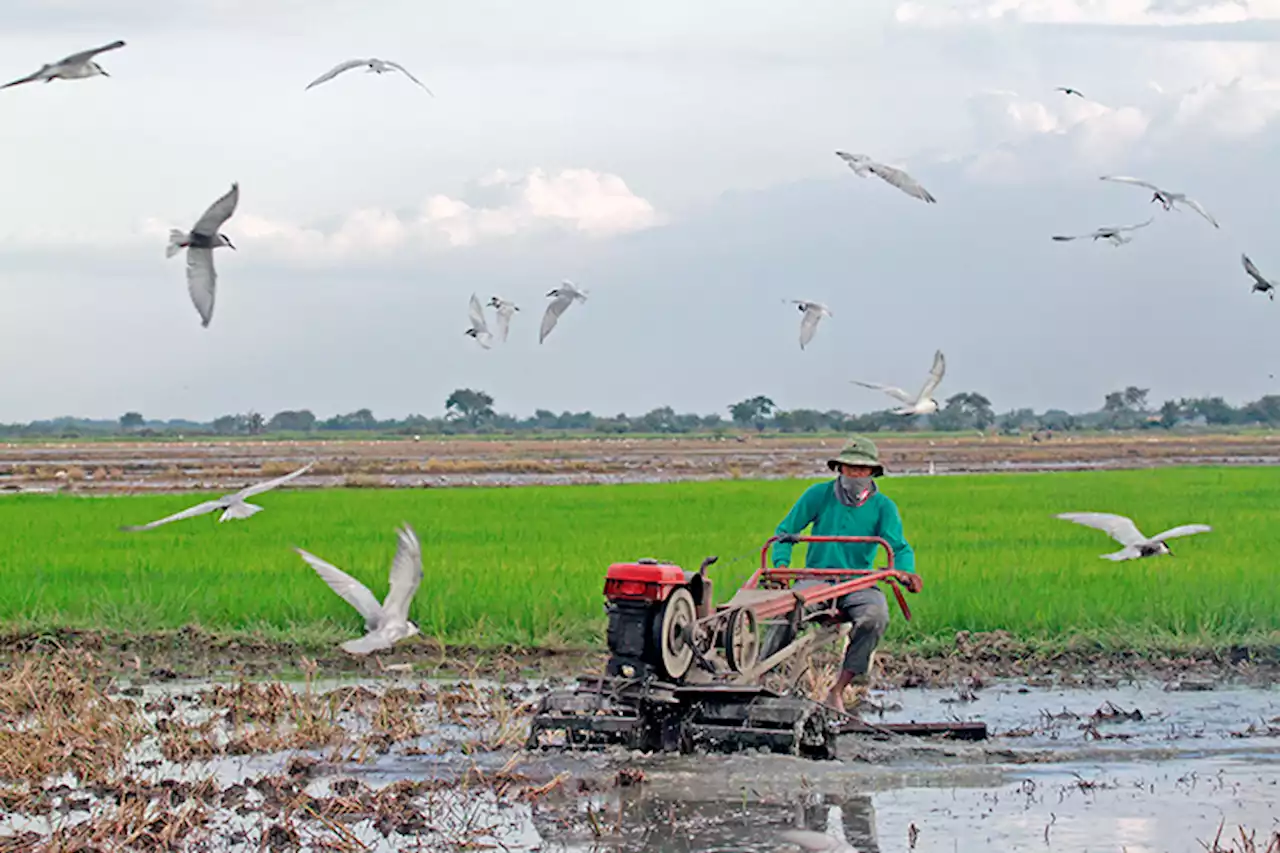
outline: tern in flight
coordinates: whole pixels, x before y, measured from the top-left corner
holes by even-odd
[[[233,183],[230,190],[215,202],[206,210],[189,233],[171,228],[165,257],[169,259],[183,248],[187,249],[187,278],[189,295],[202,320],[202,327],[208,328],[214,311],[217,277],[213,259],[213,250],[224,246],[236,249],[228,237],[218,231],[233,214],[238,204],[239,196],[238,183]]]
[[[1255,280],[1250,292],[1265,292],[1272,301],[1274,301],[1275,291],[1275,284],[1263,277],[1257,268],[1246,254],[1242,254],[1242,261],[1244,268],[1248,275]]]
[[[1083,94],[1080,91],[1070,87],[1057,87],[1056,90],[1064,93],[1069,96],[1074,95],[1084,98]]]
[[[797,305],[799,310],[803,313],[800,329],[800,335],[799,340],[802,351],[813,338],[816,332],[818,324],[823,317],[833,317],[830,311],[824,304],[802,300],[790,300],[791,303]]]
[[[98,54],[125,46],[125,41],[118,40],[109,44],[70,55],[54,63],[43,65],[40,69],[28,76],[11,82],[0,87],[5,88],[42,80],[47,83],[55,79],[71,80],[88,78],[96,76],[110,76],[93,58]]]
[[[555,327],[561,315],[576,301],[587,301],[586,291],[578,289],[571,281],[565,280],[560,287],[549,291],[546,295],[553,298],[548,305],[541,324],[539,341],[540,345]]]
[[[470,297],[469,310],[469,315],[472,327],[466,330],[465,334],[472,337],[482,346],[489,350],[494,335],[489,331],[484,316],[483,307],[474,293]]]
[[[1216,228],[1220,227],[1215,218],[1202,206],[1194,200],[1181,193],[1164,190],[1149,182],[1132,177],[1124,176],[1103,176],[1099,179],[1140,186],[1153,191],[1152,202],[1159,201],[1166,211],[1173,209],[1175,204],[1183,204],[1195,211],[1208,221]]]
[[[310,83],[306,88],[307,90],[332,79],[344,72],[359,67],[366,67],[368,71],[377,74],[382,74],[398,70],[434,97],[430,89],[401,65],[393,61],[386,61],[374,58],[368,59],[352,59],[339,64]]]
[[[907,194],[928,203],[936,203],[936,199],[914,179],[904,171],[872,160],[864,154],[851,154],[841,151],[835,151],[836,155],[842,159],[859,177],[865,178],[868,173],[873,174]]]
[[[510,323],[514,312],[520,310],[513,302],[493,296],[487,305],[495,309],[498,328],[502,341],[507,341]]]
[[[231,520],[246,519],[261,511],[263,507],[248,503],[248,499],[276,488],[304,474],[315,464],[315,459],[303,467],[291,473],[278,478],[253,485],[234,493],[212,500],[204,502],[172,515],[144,525],[121,527],[123,531],[132,532],[150,530],[168,523],[204,515],[223,510],[219,523]]]
[[[942,380],[945,372],[945,361],[942,351],[938,350],[935,354],[931,371],[920,392],[914,398],[900,388],[854,380],[855,384],[876,390],[880,390],[902,402],[903,406],[894,410],[894,414],[907,415],[917,415],[932,414],[938,411],[940,405],[932,396]]]
[[[1056,241],[1069,241],[1080,239],[1091,238],[1095,241],[1099,239],[1107,239],[1116,247],[1132,241],[1131,237],[1122,236],[1124,232],[1133,231],[1150,225],[1154,220],[1153,218],[1138,224],[1130,226],[1108,226],[1100,228],[1088,234],[1078,235],[1055,235],[1051,238]]]
[[[1209,532],[1213,529],[1205,524],[1191,524],[1178,526],[1149,538],[1142,534],[1131,519],[1115,514],[1091,512],[1058,514],[1057,518],[1104,531],[1124,547],[1119,551],[1103,555],[1102,558],[1114,561],[1123,561],[1160,555],[1174,556],[1167,543],[1168,539]]]

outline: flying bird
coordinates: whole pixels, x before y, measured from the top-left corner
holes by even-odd
[[[935,203],[936,199],[914,179],[902,170],[876,162],[861,154],[851,154],[837,150],[836,154],[860,177],[866,178],[867,173],[873,174],[907,194],[928,203]]]
[[[493,296],[487,305],[495,309],[498,327],[503,343],[507,340],[510,322],[515,311],[520,309],[512,302]]]
[[[827,833],[803,829],[792,829],[780,833],[781,839],[811,853],[859,853],[856,849],[846,841]]]
[[[1212,527],[1202,524],[1192,524],[1178,526],[1149,538],[1140,532],[1132,520],[1126,517],[1107,513],[1083,512],[1059,514],[1055,517],[1104,531],[1123,546],[1122,550],[1101,556],[1105,559],[1120,561],[1162,555],[1174,556],[1166,540],[1211,531]]]
[[[800,330],[800,346],[802,351],[813,338],[820,320],[824,317],[833,317],[830,311],[824,304],[801,300],[788,300],[793,304],[797,305],[799,310],[803,313]]]
[[[1275,284],[1263,277],[1248,256],[1242,253],[1242,260],[1244,268],[1248,275],[1255,280],[1250,292],[1263,292],[1267,293],[1269,298],[1274,302],[1275,290]]]
[[[1088,234],[1078,235],[1056,235],[1051,238],[1056,241],[1069,241],[1080,239],[1091,238],[1095,241],[1099,239],[1107,239],[1116,247],[1132,241],[1131,237],[1122,236],[1123,232],[1133,231],[1147,226],[1153,222],[1154,217],[1141,223],[1130,226],[1108,226],[1100,228]]]
[[[55,79],[67,80],[89,78],[95,76],[110,76],[93,58],[98,54],[123,47],[126,43],[120,39],[109,44],[70,55],[54,63],[43,65],[40,69],[28,76],[6,84],[0,88],[5,88],[42,80],[47,83]]]
[[[188,234],[171,228],[165,258],[170,258],[183,248],[187,248],[187,280],[190,297],[202,320],[202,327],[208,328],[214,309],[217,276],[213,260],[213,249],[224,246],[236,249],[228,237],[218,231],[233,214],[239,201],[238,182],[232,184],[231,189],[208,208]]]
[[[470,297],[469,314],[472,327],[464,333],[472,337],[482,346],[488,350],[491,346],[493,336],[489,330],[484,317],[483,309],[474,292]]]
[[[219,523],[231,520],[246,519],[263,510],[261,506],[249,503],[248,499],[276,488],[302,475],[315,464],[314,460],[303,467],[291,473],[278,478],[253,485],[232,494],[198,504],[178,513],[144,525],[121,527],[122,531],[133,532],[149,530],[171,522],[195,517],[223,510]]]
[[[905,415],[915,415],[932,414],[938,411],[939,407],[938,403],[932,396],[942,380],[945,372],[945,361],[942,351],[938,350],[935,354],[930,374],[919,393],[914,398],[900,388],[854,380],[855,384],[885,392],[906,405],[892,411],[896,414]]]
[[[541,324],[539,341],[540,345],[555,327],[560,317],[570,306],[576,300],[587,301],[586,292],[577,288],[571,281],[564,280],[559,288],[549,291],[546,295],[553,298],[547,307]]]
[[[300,548],[294,549],[337,594],[351,605],[364,617],[366,633],[362,638],[341,643],[341,648],[354,656],[391,648],[396,642],[420,633],[419,627],[408,619],[409,608],[423,577],[420,545],[414,531],[407,523],[398,532],[398,545],[389,573],[389,592],[381,605],[367,587],[340,569]]]
[[[1130,184],[1143,187],[1153,191],[1152,202],[1159,201],[1166,211],[1173,209],[1176,203],[1181,203],[1192,209],[1202,216],[1216,228],[1220,227],[1215,218],[1195,200],[1188,198],[1185,194],[1164,190],[1153,184],[1133,177],[1123,176],[1102,176],[1100,180],[1105,180]]]
[[[1080,91],[1070,87],[1057,87],[1056,90],[1064,93],[1068,95],[1075,95],[1084,98],[1083,94]]]
[[[367,59],[352,59],[339,64],[310,83],[306,88],[308,90],[313,87],[330,80],[346,71],[363,66],[367,67],[368,71],[379,75],[393,71],[399,71],[404,74],[434,97],[432,91],[401,65],[393,61],[386,61],[374,58]]]

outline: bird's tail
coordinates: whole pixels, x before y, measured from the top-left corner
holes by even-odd
[[[169,241],[166,250],[166,258],[171,258],[181,250],[186,239],[187,234],[177,229],[171,229],[169,233]]]

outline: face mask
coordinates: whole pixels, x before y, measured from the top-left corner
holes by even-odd
[[[838,478],[837,493],[843,503],[850,506],[860,506],[875,493],[876,485],[872,477],[851,477],[841,474]]]

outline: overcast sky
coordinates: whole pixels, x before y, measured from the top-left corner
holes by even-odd
[[[25,85],[0,92],[0,422],[73,415],[213,418],[221,413],[306,407],[323,416],[369,406],[380,418],[439,413],[454,387],[488,390],[500,410],[523,415],[539,408],[639,413],[661,405],[706,413],[761,392],[785,407],[872,411],[893,401],[849,383],[855,378],[919,388],[937,347],[949,358],[940,397],[976,389],[997,407],[1096,409],[1107,391],[1137,383],[1153,400],[1218,393],[1237,403],[1280,390],[1280,307],[1250,290],[1240,253],[1279,278],[1280,0],[861,0],[713,0],[607,4],[582,0],[427,2],[420,0],[6,0],[0,78],[13,80],[69,53],[120,38],[129,44],[99,58],[112,77]],[[234,181],[241,182],[241,207],[224,229],[239,249],[216,252],[220,276],[214,322],[205,330],[187,297],[183,258],[164,259],[167,229],[188,227]],[[517,301],[509,343],[485,352],[464,334],[470,293]],[[859,179],[833,154],[842,148],[909,169],[939,200],[928,206],[873,178]],[[1201,201],[1223,225],[1217,230],[1191,211],[1163,213],[1143,189],[1098,181],[1101,174],[1135,174]],[[372,55],[401,62],[435,92],[434,99],[403,76],[350,72],[305,93],[306,84],[342,59]],[[566,277],[589,291],[540,347],[536,334],[548,291]],[[1157,217],[1126,246],[1049,239]],[[794,298],[824,301],[834,314],[802,353]],[[1086,100],[1053,91],[1058,85],[1079,88]]]

